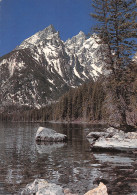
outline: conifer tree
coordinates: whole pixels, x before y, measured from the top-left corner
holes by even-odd
[[[105,44],[108,51],[106,55],[105,62],[107,64],[107,68],[111,71],[111,79],[110,79],[113,91],[112,92],[116,100],[122,119],[124,124],[126,124],[126,109],[127,111],[126,97],[128,92],[127,88],[126,83],[123,82],[123,76],[128,66],[132,63],[132,59],[134,51],[136,51],[137,47],[135,40],[137,37],[137,5],[136,0],[92,0],[95,12],[90,15],[98,21],[98,25],[93,29],[98,35],[101,44]]]
[[[106,44],[108,49],[107,62],[107,63],[117,79],[121,78],[119,77],[121,73],[121,69],[130,63],[133,55],[133,51],[136,51],[137,47],[136,43],[134,39],[135,38],[137,38],[137,5],[136,0],[92,0],[95,12],[90,15],[98,21],[98,25],[94,28],[95,31],[101,39],[102,43]]]

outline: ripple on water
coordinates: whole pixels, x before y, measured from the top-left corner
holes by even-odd
[[[81,195],[92,188],[102,180],[107,186],[110,194],[120,194],[122,188],[122,195],[133,194],[137,191],[137,177],[136,166],[137,168],[136,154],[110,153],[92,153],[89,149],[89,144],[85,136],[91,131],[100,131],[104,129],[104,127],[92,125],[80,124],[55,124],[21,123],[0,123],[0,149],[1,147],[0,156],[0,194],[19,194],[20,189],[24,188],[26,184],[33,182],[37,178],[43,178],[50,182],[52,182],[71,189],[72,191]],[[52,128],[58,132],[66,134],[70,140],[66,144],[62,143],[58,144],[38,145],[35,142],[35,134],[39,126],[43,126]]]

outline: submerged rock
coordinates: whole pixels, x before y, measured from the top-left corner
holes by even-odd
[[[98,187],[93,189],[94,190],[91,190],[84,194],[85,195],[108,195],[107,190],[106,184],[105,186],[101,181]]]
[[[123,131],[116,129],[112,127],[110,127],[104,132],[94,132],[87,135],[87,137],[90,143],[92,148],[95,149],[106,149],[113,150],[111,149],[118,150],[125,150],[125,152],[128,148],[129,150],[132,149],[137,150],[137,132],[130,132],[126,133]]]
[[[67,136],[63,134],[59,133],[58,133],[55,131],[51,129],[42,127],[39,127],[37,131],[35,139],[36,139],[36,141],[52,142],[61,142],[67,140]]]

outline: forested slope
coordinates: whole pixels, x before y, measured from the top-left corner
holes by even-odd
[[[26,107],[8,107],[0,116],[1,120],[22,121],[49,121],[72,122],[81,122],[100,123],[104,123],[116,126],[122,125],[130,125],[136,127],[137,125],[137,80],[136,76],[137,68],[136,64],[133,63],[130,67],[124,70],[118,84],[114,81],[112,74],[108,77],[101,77],[97,80],[88,82],[76,88],[71,89],[61,97],[58,101],[39,109]],[[116,88],[121,96],[117,96],[115,93]],[[123,115],[125,115],[126,124],[123,120]]]

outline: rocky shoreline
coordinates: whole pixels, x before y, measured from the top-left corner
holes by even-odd
[[[90,132],[87,136],[87,140],[89,141],[91,150],[97,150],[101,153],[99,154],[94,154],[98,160],[100,157],[102,162],[101,151],[105,150],[109,151],[126,152],[130,152],[134,154],[135,156],[137,153],[137,132],[125,132],[121,130],[119,130],[113,127],[109,127],[102,132]],[[34,182],[29,184],[22,190],[21,195],[46,195],[44,194],[50,195],[48,194],[57,195],[77,195],[79,194],[72,193],[69,188],[64,188],[54,183],[49,183],[44,179],[35,179]],[[44,143],[44,145],[39,145],[37,144],[38,148],[38,151],[40,154],[50,150],[56,149],[61,147],[65,144],[62,142],[67,140],[67,136],[63,134],[60,134],[51,129],[48,129],[43,127],[39,127],[35,138],[37,143],[37,141]],[[99,185],[82,195],[108,195],[109,191],[109,188],[104,184],[103,179],[98,182]],[[124,180],[128,179],[132,181],[133,181],[133,185],[130,185],[135,188],[136,186],[135,182],[136,183],[135,179],[137,171],[130,168],[127,178],[123,178]],[[122,160],[120,156],[118,160],[118,158],[114,156],[112,157],[114,158],[108,157],[107,161],[117,161],[115,162]],[[113,183],[115,186],[115,182],[116,182],[118,186],[122,186],[122,181],[117,180],[115,181],[114,179]],[[124,156],[124,159],[126,159],[128,164],[128,157],[127,160]],[[130,174],[131,172],[132,176],[131,178]],[[49,144],[50,141],[50,146]],[[61,143],[56,143],[59,142]],[[104,161],[105,163],[105,158]]]
[[[108,150],[112,151],[113,150],[120,151],[133,152],[137,152],[137,132],[129,132],[125,133],[124,131],[116,129],[112,127],[110,127],[103,132],[92,132],[87,135],[87,138],[90,144],[91,149],[96,150]]]
[[[33,195],[31,194],[36,195],[79,195],[77,194],[71,193],[70,189],[66,188],[64,189],[59,185],[57,185],[53,183],[48,183],[46,180],[42,179],[35,179],[33,183],[29,184],[22,190],[21,195]],[[86,193],[83,195],[108,195],[107,191],[107,187],[101,182],[100,183],[96,188],[90,190]]]

